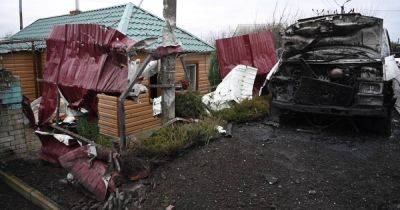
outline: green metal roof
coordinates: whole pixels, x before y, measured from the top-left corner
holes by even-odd
[[[93,23],[106,26],[106,27],[117,28],[125,9],[126,5],[127,4],[83,12],[75,15],[64,15],[40,19],[37,20],[9,38],[11,40],[19,40],[46,39],[54,25],[88,23]],[[158,37],[157,42],[150,46],[147,50],[152,50],[161,44],[163,28],[165,24],[164,20],[149,12],[135,6],[133,6],[133,10],[129,22],[127,34],[129,37],[137,41],[150,37]],[[176,28],[175,33],[178,41],[186,52],[207,52],[214,51],[214,48],[205,42],[193,35],[179,28]],[[0,45],[0,52],[24,50],[28,50],[31,48],[31,44],[21,43],[16,44],[6,44]],[[36,48],[45,48],[45,43],[41,41],[35,42]]]

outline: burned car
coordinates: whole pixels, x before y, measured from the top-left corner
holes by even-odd
[[[364,16],[355,13],[353,14],[338,14],[314,17],[300,20],[286,29],[283,37],[284,45],[281,58],[270,78],[268,86],[273,95],[272,107],[274,113],[279,113],[283,110],[287,110],[318,115],[358,116],[370,120],[375,130],[388,135],[391,131],[391,112],[394,102],[391,82],[385,80],[384,60],[389,54],[389,40],[387,32],[383,27],[383,20],[378,18]]]

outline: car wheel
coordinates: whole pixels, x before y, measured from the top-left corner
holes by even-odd
[[[381,118],[378,118],[372,119],[372,123],[374,126],[373,130],[377,133],[386,137],[388,137],[391,135],[392,131],[392,123],[391,125],[392,118],[390,114],[389,116]]]

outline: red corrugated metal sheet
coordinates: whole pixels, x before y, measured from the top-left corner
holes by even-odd
[[[264,31],[266,32],[261,32],[228,38],[216,40],[216,44],[219,64],[219,69],[221,77],[223,78],[236,66],[240,64],[247,65],[254,67],[258,69],[256,80],[254,86],[257,90],[261,86],[264,79],[267,74],[277,61],[274,42],[273,35],[270,31]]]
[[[57,140],[52,136],[48,135],[42,135],[38,134],[37,136],[38,136],[40,140],[42,145],[40,153],[40,156],[42,159],[55,164],[59,164],[59,157],[70,152],[79,147],[79,144],[77,143],[70,146],[68,146],[62,143]]]
[[[96,196],[97,199],[101,201],[105,199],[107,194],[108,190],[114,191],[113,179],[111,179],[107,186],[103,180],[103,176],[107,173],[109,169],[107,164],[103,161],[95,159],[90,165],[88,156],[89,144],[78,148],[63,155],[59,159],[60,164],[71,173],[73,174],[74,178],[78,180],[83,186]]]
[[[94,114],[96,107],[94,102],[96,93],[100,92],[107,93],[121,93],[127,86],[127,57],[125,52],[133,46],[134,41],[118,31],[114,29],[108,29],[96,24],[76,24],[72,25],[63,25],[55,26],[46,42],[47,48],[46,66],[43,76],[44,77],[41,106],[39,113],[39,125],[47,121],[55,110],[56,105],[57,87],[69,103],[72,108],[77,107],[90,107]]]

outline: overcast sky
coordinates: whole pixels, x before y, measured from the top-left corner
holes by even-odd
[[[317,14],[311,10],[339,10],[338,4],[340,4],[346,0],[311,0],[204,0],[178,0],[177,21],[178,26],[202,38],[206,38],[212,33],[218,33],[229,29],[233,30],[237,24],[266,23],[272,20],[275,5],[277,5],[277,11],[276,16],[279,16],[286,7],[285,18],[292,19],[313,16]],[[385,28],[388,28],[392,41],[397,41],[400,37],[400,0],[353,0],[345,6],[349,9],[353,8],[366,14],[376,16],[384,19]],[[37,19],[52,16],[65,14],[75,8],[75,0],[23,0],[23,14],[24,26],[28,25]],[[1,0],[0,7],[0,36],[19,31],[18,0]],[[141,0],[80,0],[80,10],[84,11],[132,2],[137,5]],[[162,0],[144,0],[141,7],[161,17],[162,17]]]

